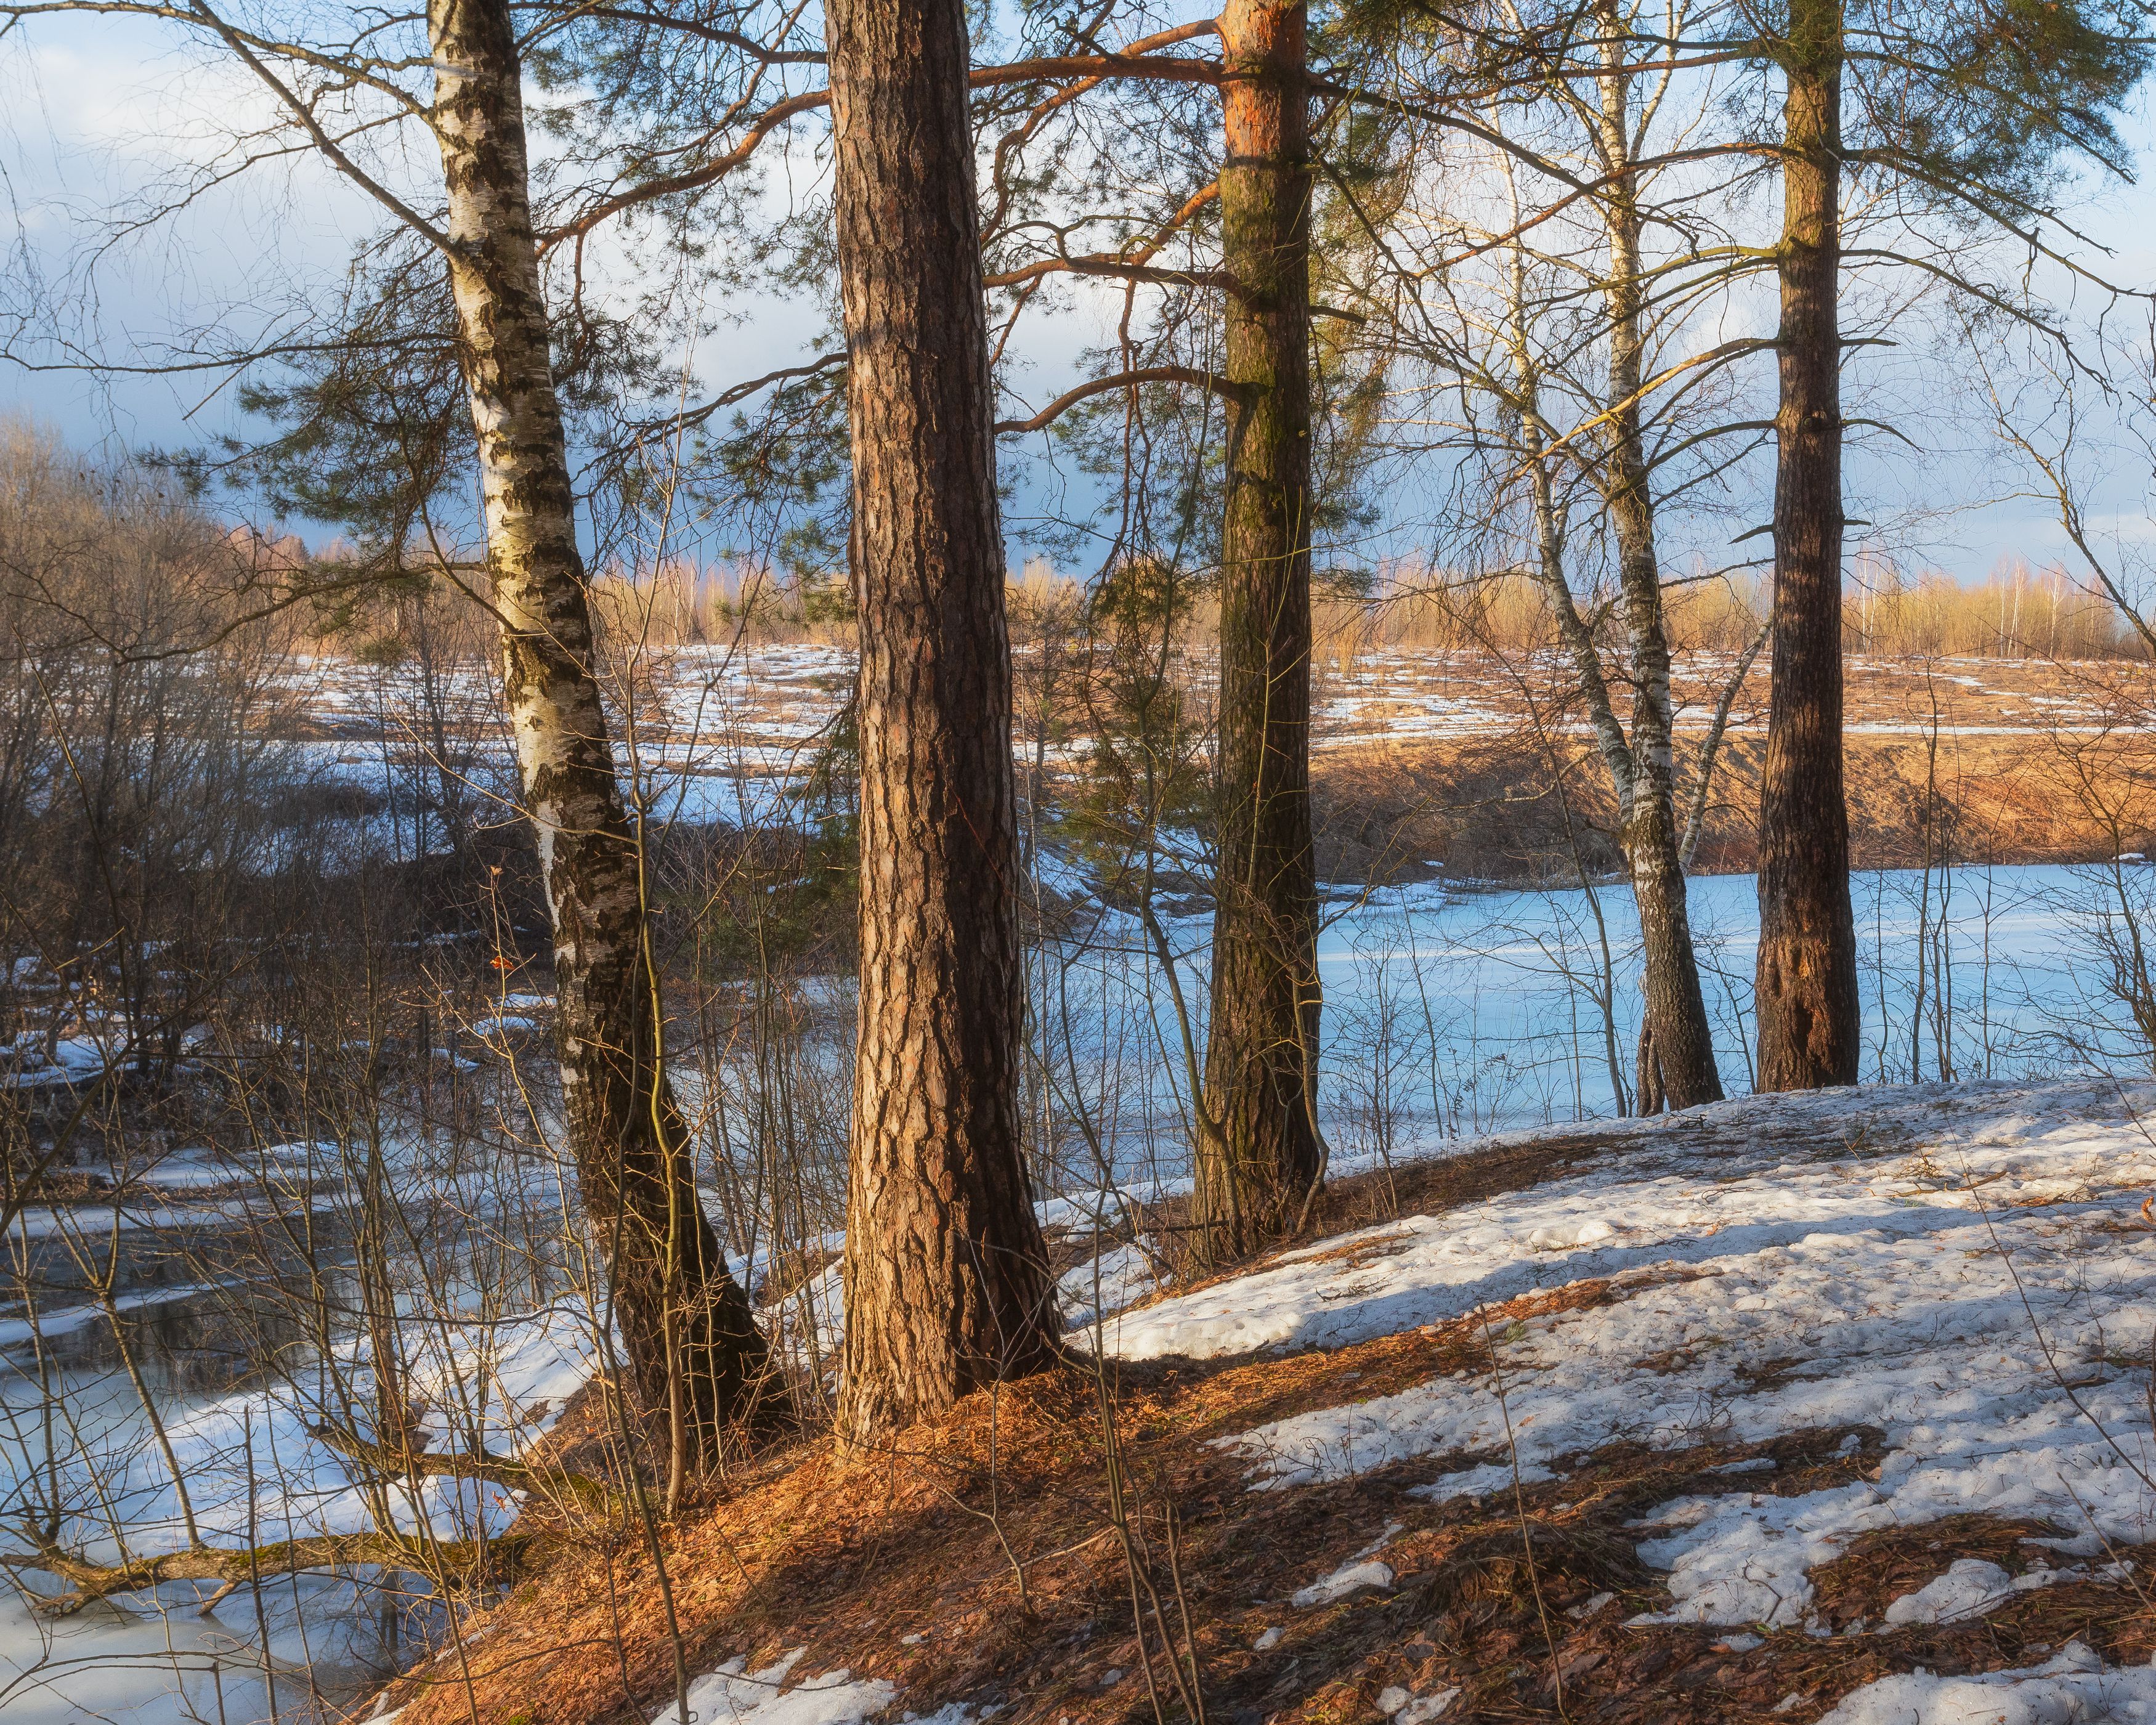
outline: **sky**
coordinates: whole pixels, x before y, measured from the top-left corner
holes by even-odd
[[[177,49],[168,30],[140,20],[54,19],[0,43],[0,220],[18,268],[0,280],[0,294],[21,294],[26,259],[80,349],[144,364],[175,352],[296,325],[310,300],[334,293],[352,247],[378,225],[372,203],[307,156],[258,165],[240,177],[194,191],[194,202],[102,254],[94,272],[69,266],[100,223],[174,187],[172,164],[226,131],[269,119],[268,100],[249,74]],[[1852,362],[1851,382],[1869,410],[1895,423],[1896,434],[1871,436],[1850,455],[1851,513],[1867,516],[1903,562],[1978,582],[2018,557],[2040,567],[2061,558],[2079,573],[2048,497],[2013,495],[2030,476],[2001,454],[1941,372],[1952,356],[1870,353]],[[226,372],[31,372],[0,358],[0,412],[25,413],[82,449],[174,449],[246,428]],[[801,304],[766,301],[704,343],[699,358],[711,388],[798,361],[819,320]],[[2112,553],[2136,565],[2151,541],[2145,458],[2126,441],[2096,436],[2088,444],[2091,526]],[[2156,187],[2099,187],[2081,208],[2092,260],[2116,281],[2156,283]],[[1021,342],[1027,393],[1039,398],[1106,329],[1106,312],[1079,311],[1032,326]],[[1009,526],[1014,562],[1028,555],[1026,516],[1045,494],[1037,477],[1022,480]],[[2143,166],[2156,167],[2156,127],[2143,110],[2128,128]],[[389,169],[423,177],[432,163],[392,158]],[[290,525],[318,544],[330,530],[301,521]],[[13,322],[0,300],[0,331]]]

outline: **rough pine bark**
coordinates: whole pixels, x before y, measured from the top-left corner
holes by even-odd
[[[853,512],[850,551],[859,624],[861,814],[860,981],[844,1275],[846,1317],[839,1409],[840,1430],[857,1440],[937,1413],[976,1388],[1039,1368],[1056,1357],[1059,1315],[1020,1151],[1018,1092],[1023,1028],[1010,673],[974,171],[967,103],[969,60],[963,0],[829,0],[824,14],[835,131],[837,239],[848,348]]]
[[[1671,660],[1660,574],[1651,473],[1644,444],[1640,397],[1644,372],[1644,275],[1626,42],[1614,8],[1604,7],[1599,144],[1607,183],[1601,197],[1611,253],[1604,298],[1609,325],[1609,421],[1604,487],[1614,532],[1634,696],[1627,782],[1620,783],[1620,839],[1642,931],[1645,1009],[1636,1081],[1639,1112],[1691,1106],[1722,1098],[1691,933],[1676,813]]]
[[[1779,456],[1774,521],[1775,562],[1769,721],[1761,789],[1758,889],[1761,927],[1756,977],[1759,1090],[1790,1090],[1856,1082],[1859,1070],[1860,1019],[1844,778],[1841,634],[1843,516],[1838,307],[1842,0],[1791,0],[1785,51],[1784,223],[1780,254]]]
[[[1224,61],[1224,156],[1219,182],[1226,292],[1224,367],[1229,387],[1220,581],[1218,843],[1209,1043],[1196,1162],[1196,1209],[1202,1250],[1217,1258],[1237,1257],[1293,1225],[1322,1168],[1312,1096],[1321,1009],[1315,956],[1317,913],[1309,783],[1311,513],[1309,237],[1312,184],[1307,126],[1306,7],[1270,0],[1230,0],[1219,18]]]
[[[519,58],[507,0],[429,0],[429,23],[438,85],[434,114],[446,181],[449,272],[479,454],[491,594],[501,620],[505,699],[552,924],[562,1111],[586,1213],[608,1275],[612,1301],[638,1392],[647,1409],[670,1419],[676,1461],[693,1468],[716,1458],[728,1427],[778,1414],[767,1350],[698,1200],[686,1130],[666,1084],[639,853],[616,777],[609,727],[593,670],[592,624],[530,209]]]

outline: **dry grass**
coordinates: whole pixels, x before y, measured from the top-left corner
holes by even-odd
[[[2144,659],[2138,636],[2111,602],[2056,567],[2034,571],[2022,562],[2002,568],[1981,585],[1965,585],[1939,571],[1908,572],[1876,560],[1860,558],[1852,569],[1844,607],[1844,642],[1847,651],[1890,657],[1976,656],[1998,660]],[[1389,645],[1468,650],[1487,648],[1512,656],[1533,651],[1553,639],[1551,614],[1538,583],[1522,573],[1483,575],[1433,571],[1396,572],[1373,599],[1322,598],[1317,605],[1317,635],[1327,647]],[[1748,639],[1765,616],[1766,590],[1756,581],[1713,580],[1666,589],[1669,638],[1680,650],[1705,647],[1732,652]]]
[[[2004,567],[1982,585],[1963,585],[1939,571],[1908,572],[1875,561],[1857,562],[1845,602],[1845,645],[1850,652],[1889,657],[1977,656],[1998,660],[2145,659],[2140,639],[2109,601],[2056,568]],[[593,584],[603,624],[618,636],[660,646],[747,640],[851,640],[844,571],[798,576],[742,562],[703,566],[674,562],[658,571],[602,570]],[[1553,639],[1549,608],[1539,586],[1524,574],[1395,570],[1371,593],[1321,594],[1314,602],[1314,629],[1321,659],[1337,659],[1386,646],[1524,655]],[[1679,648],[1734,651],[1750,638],[1765,615],[1765,591],[1757,582],[1717,580],[1671,587],[1666,594],[1671,640]],[[1023,641],[1029,622],[1050,606],[1072,615],[1085,604],[1086,586],[1035,560],[1008,584],[1015,636]],[[1194,632],[1208,634],[1215,620],[1209,600],[1201,600],[1189,619]]]

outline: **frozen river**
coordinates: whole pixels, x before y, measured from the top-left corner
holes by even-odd
[[[1638,1031],[1636,927],[1623,889],[1482,891],[1427,884],[1364,896],[1335,895],[1319,952],[1326,996],[1322,1089],[1327,1129],[1342,1168],[1490,1129],[1618,1112]],[[2148,1071],[2133,1009],[2138,987],[2124,912],[2148,910],[2156,872],[2135,860],[2114,870],[2041,867],[1859,875],[1855,892],[1865,999],[1866,1081],[2017,1076],[2092,1066]],[[100,1719],[244,1724],[320,1717],[395,1657],[377,1611],[345,1582],[286,1578],[234,1594],[203,1617],[205,1589],[174,1585],[54,1623],[34,1617],[21,1592],[0,1603],[0,1725]],[[1073,1050],[1043,1094],[1065,1122],[1078,1105],[1124,1176],[1175,1179],[1187,1170],[1178,1034],[1158,968],[1111,922],[1091,943],[1044,954],[1036,973],[1037,1029],[1069,1029]],[[171,1503],[132,1402],[116,1374],[80,1368],[41,1384],[18,1344],[0,1397],[13,1525],[29,1505],[51,1389],[74,1425],[70,1455],[105,1458],[126,1487],[104,1507],[140,1550],[171,1547]],[[350,1523],[351,1484],[317,1453],[304,1458],[302,1486],[254,1492],[230,1473],[232,1421],[262,1418],[248,1445],[304,1442],[303,1410],[274,1409],[256,1390],[200,1394],[169,1384],[165,1414],[183,1438],[197,1434],[207,1517],[221,1538]],[[1757,936],[1753,880],[1738,876],[1696,879],[1691,898],[1725,1086],[1749,1089],[1750,982]],[[1202,1000],[1205,917],[1194,914],[1173,923],[1186,999]],[[518,1368],[558,1400],[571,1347]],[[1074,1187],[1090,1176],[1065,1136],[1062,1163]],[[78,1502],[95,1503],[87,1461]]]
[[[1377,896],[1339,914],[1320,945],[1321,972],[1335,1021],[1327,1035],[1335,1081],[1352,1096],[1368,1089],[1353,1060],[1422,1021],[1425,995],[1432,1005],[1419,1055],[1455,1096],[1456,1131],[1618,1112],[1607,1056],[1604,999],[1628,1086],[1639,1029],[1637,922],[1625,889],[1439,894],[1426,887]],[[2107,1060],[2136,1060],[2125,1003],[2113,993],[2097,937],[2117,927],[2120,884],[2138,913],[2155,911],[2156,871],[2134,862],[2119,870],[2048,866],[1861,873],[1853,879],[1867,1082],[2040,1071],[2099,1052]],[[1699,877],[1690,883],[1690,906],[1723,1085],[1732,1095],[1751,1089],[1752,982],[1758,941],[1755,880],[1747,875]]]
[[[1640,1027],[1638,929],[1629,891],[1620,886],[1483,891],[1431,882],[1366,893],[1335,892],[1318,949],[1325,1003],[1320,1109],[1336,1154],[1358,1164],[1440,1138],[1627,1111]],[[2112,954],[2132,950],[2122,906],[2156,934],[2156,870],[2136,860],[2113,869],[2058,865],[1860,873],[1852,879],[1864,1018],[1863,1081],[2031,1075],[2088,1067],[2146,1071],[2150,1065]],[[1171,993],[1132,927],[1109,924],[1094,938],[1045,957],[1036,988],[1043,1020],[1069,1033],[1087,1057],[1056,1091],[1069,1113],[1078,1084],[1121,1172],[1173,1180],[1188,1169],[1179,1038]],[[1733,1096],[1752,1088],[1752,983],[1758,932],[1753,876],[1696,877],[1689,902],[1723,1087]],[[1201,913],[1170,922],[1185,1001],[1202,1014],[1209,923]]]

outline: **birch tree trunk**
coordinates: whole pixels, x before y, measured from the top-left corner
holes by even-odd
[[[1758,890],[1761,927],[1756,976],[1759,1090],[1790,1090],[1856,1082],[1859,1070],[1860,1019],[1843,765],[1841,424],[1838,336],[1840,92],[1843,54],[1841,0],[1792,0],[1788,23],[1784,172],[1785,213],[1780,259],[1779,455],[1774,523],[1776,562],[1768,729],[1761,787]]]
[[[1690,927],[1675,807],[1671,660],[1660,576],[1651,475],[1645,449],[1640,398],[1644,374],[1642,228],[1632,126],[1631,80],[1621,18],[1613,4],[1604,8],[1599,146],[1608,183],[1601,198],[1611,254],[1604,297],[1609,331],[1609,427],[1603,482],[1614,536],[1634,697],[1630,743],[1630,795],[1620,795],[1620,840],[1633,886],[1643,942],[1645,1007],[1636,1081],[1637,1110],[1643,1114],[1720,1100],[1722,1096]]]
[[[1311,485],[1309,261],[1311,176],[1307,131],[1306,8],[1298,0],[1230,0],[1219,18],[1224,67],[1224,158],[1219,178],[1224,270],[1234,285],[1225,299],[1224,368],[1230,384],[1220,578],[1218,857],[1205,1099],[1196,1151],[1196,1214],[1204,1250],[1230,1258],[1291,1227],[1322,1169],[1313,1091],[1321,1008],[1315,953],[1317,921],[1309,785]]]
[[[482,478],[489,575],[501,623],[505,698],[552,924],[562,1109],[583,1204],[609,1276],[613,1304],[638,1392],[647,1410],[668,1416],[675,1473],[715,1459],[727,1427],[779,1413],[767,1348],[698,1200],[687,1135],[665,1075],[657,978],[649,946],[640,850],[627,817],[593,662],[592,624],[531,215],[519,56],[507,0],[429,0],[429,23],[438,85],[434,115],[445,177],[453,288]]]
[[[835,131],[837,235],[848,348],[853,512],[850,551],[859,621],[861,791],[860,984],[844,1270],[846,1319],[839,1414],[841,1430],[858,1440],[939,1412],[975,1388],[1039,1368],[1057,1357],[1055,1293],[1021,1157],[1017,1098],[1024,1029],[1010,673],[978,215],[968,103],[968,50],[963,0],[829,0],[825,17]]]

